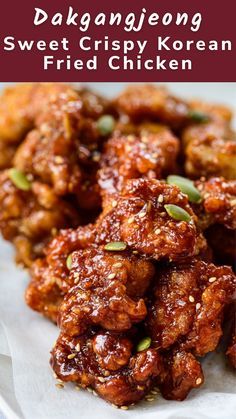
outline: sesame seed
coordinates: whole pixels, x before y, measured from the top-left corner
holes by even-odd
[[[159,393],[155,390],[153,390],[152,389],[151,394],[156,395]]]
[[[104,383],[106,381],[104,377],[98,377],[98,380],[102,383]]]
[[[96,398],[98,395],[95,390],[93,390],[93,394]]]
[[[64,385],[60,383],[57,383],[55,386],[60,389],[64,388]]]
[[[159,228],[158,227],[155,231],[156,236],[157,235],[161,233],[161,229]]]
[[[115,273],[110,273],[112,274],[109,274],[107,278],[110,279],[114,279],[116,275]]]
[[[81,389],[81,387],[80,387],[77,385],[76,384],[75,389],[78,391],[82,390]]]
[[[118,262],[114,264],[113,267],[117,268],[121,268],[123,266],[121,262]]]
[[[88,313],[89,311],[90,313],[90,308],[89,307],[85,307],[84,306],[83,311]]]
[[[202,379],[200,377],[196,379],[196,385],[200,385],[202,383]]]
[[[138,218],[144,218],[146,216],[146,212],[140,212],[138,216],[140,217]]]
[[[149,402],[151,402],[155,400],[155,398],[153,397],[148,397],[145,399]]]
[[[131,142],[134,140],[134,136],[132,135],[128,135],[127,138],[128,141]]]
[[[77,284],[78,283],[80,278],[79,277],[78,275],[76,278],[75,276],[74,283]]]
[[[118,406],[114,404],[111,404],[112,407],[118,409]]]
[[[130,408],[127,406],[121,406],[120,409],[124,410],[128,410]]]
[[[68,355],[67,357],[68,359],[72,359],[77,355],[75,353],[72,353]]]
[[[63,384],[63,381],[61,379],[57,378],[57,383],[62,384]]]
[[[146,387],[142,386],[138,385],[137,388],[137,390],[143,391],[145,388]]]
[[[75,346],[76,351],[78,351],[79,352],[81,348],[80,345],[80,343],[76,343],[78,344]]]
[[[138,254],[138,252],[139,251],[135,250],[131,253],[136,254]]]
[[[54,371],[53,376],[53,377],[57,379],[58,377],[56,373]]]
[[[132,224],[134,221],[134,217],[130,217],[127,221],[128,224]]]
[[[196,305],[196,310],[200,309],[201,305],[202,304],[198,303]]]
[[[96,153],[92,156],[92,160],[96,162],[98,162],[99,161],[101,157],[100,153]]]
[[[161,203],[164,201],[164,197],[161,193],[158,198],[158,202]]]
[[[104,376],[106,376],[106,377],[110,375],[110,372],[106,370],[103,372]]]
[[[55,161],[58,165],[59,164],[63,163],[64,160],[63,159],[61,156],[55,156]]]
[[[236,199],[232,199],[234,200],[231,200],[230,204],[231,206],[235,206],[236,204]]]
[[[189,300],[190,302],[194,302],[195,300],[193,296],[189,296]]]
[[[156,164],[157,160],[155,158],[151,158],[149,159],[151,163]]]
[[[114,208],[118,205],[117,201],[112,201],[112,207]]]
[[[209,282],[212,283],[216,281],[218,279],[215,277],[211,277],[210,279],[209,277]]]
[[[91,393],[93,392],[93,389],[91,387],[87,387],[87,391]]]

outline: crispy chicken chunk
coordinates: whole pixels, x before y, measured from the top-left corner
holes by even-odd
[[[180,260],[200,252],[200,246],[204,246],[205,242],[200,237],[195,224],[196,218],[188,202],[187,196],[182,194],[178,187],[168,185],[156,180],[138,179],[127,182],[120,194],[114,194],[109,200],[105,201],[104,210],[95,224],[96,233],[96,241],[100,243],[105,243],[111,241],[123,241],[134,250],[140,253],[158,260],[162,259],[171,260]],[[165,204],[173,204],[185,210],[191,218],[190,222],[177,220],[171,217],[167,212],[165,208]]]
[[[26,290],[25,296],[26,302],[32,309],[41,313],[56,323],[57,319],[59,306],[66,292],[74,285],[69,274],[69,270],[66,263],[67,258],[72,251],[87,247],[90,239],[90,227],[84,226],[86,227],[80,227],[76,230],[69,229],[62,231],[60,235],[53,239],[49,245],[49,249],[45,248],[46,258],[36,260],[32,265],[30,270],[31,280]]]
[[[185,125],[189,118],[189,105],[185,102],[173,96],[163,87],[147,84],[145,85],[132,85],[127,88],[119,95],[115,101],[115,104],[120,112],[129,116],[131,120],[137,121],[144,120],[160,121],[169,125],[174,129],[179,128],[183,125]]]
[[[66,381],[72,381],[84,388],[90,386],[103,398],[109,402],[119,406],[128,405],[137,401],[143,398],[153,384],[154,379],[162,372],[162,359],[156,350],[151,348],[137,353],[132,353],[133,345],[131,337],[123,335],[103,331],[95,333],[91,331],[88,335],[82,335],[74,338],[61,334],[58,339],[56,344],[52,351],[51,364],[54,371],[61,380]]]
[[[185,146],[185,169],[188,176],[195,179],[204,176],[208,177],[215,176],[222,176],[227,179],[236,179],[236,139],[235,135],[225,121],[220,120],[208,122],[210,123],[191,126],[184,131],[183,138]]]
[[[122,331],[127,330],[135,323],[139,322],[144,319],[147,313],[145,304],[142,298],[150,283],[155,271],[152,263],[141,258],[129,252],[114,252],[105,251],[101,248],[91,247],[87,250],[75,251],[72,255],[72,267],[70,272],[71,282],[75,284],[67,294],[60,308],[59,323],[61,330],[68,335],[78,335],[84,333],[90,325],[99,325],[108,330]]]
[[[185,399],[190,391],[194,388],[197,388],[204,383],[204,378],[200,362],[196,359],[194,355],[189,352],[183,351],[185,350],[174,349],[163,356],[164,365],[164,369],[165,373],[158,377],[158,380],[161,392],[164,398],[170,400],[177,400],[181,401]]]
[[[94,225],[90,224],[85,227],[80,227],[76,230],[71,229],[62,231],[49,245],[46,251],[46,260],[38,278],[37,262],[35,263],[37,275],[32,267],[32,283],[29,287],[30,292],[35,291],[39,300],[44,299],[44,295],[40,296],[42,288],[36,285],[44,282],[54,284],[67,282],[68,270],[66,263],[67,257],[73,252],[92,245],[105,246],[108,242],[121,241],[127,249],[158,260],[161,259],[182,260],[205,250],[206,246],[205,240],[198,232],[194,223],[195,217],[188,203],[187,197],[181,193],[178,188],[155,180],[148,180],[141,179],[128,182],[121,194],[116,194],[108,199],[103,212]],[[166,212],[164,207],[165,203],[176,203],[190,213],[192,222],[174,220]],[[31,302],[29,291],[27,291],[27,303],[38,311],[38,306]]]
[[[79,221],[79,217],[78,213],[71,204],[57,197],[54,192],[48,185],[37,182],[32,182],[30,191],[25,191],[21,190],[15,186],[9,177],[7,170],[0,174],[0,227],[2,235],[5,239],[13,241],[17,248],[17,261],[23,263],[27,266],[31,264],[32,259],[42,254],[42,249],[53,235],[55,230],[70,225],[77,225]],[[42,241],[42,247],[39,245]]]
[[[217,347],[219,340],[222,335],[222,329],[223,311],[226,305],[235,300],[236,278],[230,267],[224,266],[217,267],[199,260],[193,261],[187,265],[178,265],[164,269],[158,276],[158,280],[157,284],[154,288],[154,296],[150,304],[147,326],[153,339],[160,348],[168,349],[173,345],[178,343],[179,347],[184,350],[190,351],[197,356],[203,356]]]
[[[195,206],[194,209],[199,216],[199,220],[202,230],[214,224],[223,224],[226,228],[236,230],[236,180],[226,180],[223,178],[212,178],[207,181],[201,179],[195,182],[196,186],[200,192],[202,197],[202,201],[201,205]]]
[[[106,143],[103,155],[101,161],[101,169],[98,175],[99,183],[102,190],[106,192],[111,193],[122,190],[125,180],[139,178],[154,178],[159,179],[176,170],[176,161],[179,149],[179,141],[173,135],[168,128],[160,127],[159,132],[152,134],[142,134],[139,136],[132,135],[124,136],[115,136]]]

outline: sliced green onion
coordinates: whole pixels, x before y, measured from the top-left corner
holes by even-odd
[[[69,271],[71,269],[72,265],[72,254],[69,254],[66,260],[66,265]]]
[[[209,116],[203,112],[195,110],[191,110],[190,112],[189,110],[188,117],[191,119],[196,122],[203,123],[209,121]]]
[[[99,131],[102,136],[106,136],[112,133],[114,129],[115,123],[113,116],[109,115],[104,115],[100,117],[97,122],[97,127]]]
[[[109,242],[111,243],[107,243],[104,247],[105,250],[112,251],[121,251],[126,249],[127,245],[125,242]]]
[[[166,211],[170,217],[176,220],[189,222],[190,220],[191,222],[191,217],[187,211],[186,211],[182,208],[176,205],[172,204],[165,204],[167,205],[164,205]]]
[[[151,339],[150,337],[146,337],[144,338],[138,343],[137,348],[137,352],[139,352],[145,350],[149,348],[151,344]]]
[[[182,192],[188,196],[190,202],[195,203],[200,203],[202,199],[201,195],[197,188],[195,187],[193,182],[190,180],[181,176],[173,175],[171,175],[167,177],[167,183],[171,185],[175,185],[179,187]]]
[[[8,173],[9,177],[15,186],[19,189],[26,191],[30,190],[31,186],[31,184],[29,180],[27,178],[25,174],[21,171],[15,168],[11,168]]]

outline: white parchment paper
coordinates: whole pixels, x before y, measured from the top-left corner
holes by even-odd
[[[77,392],[73,386],[68,384],[62,391],[57,388],[49,364],[49,352],[58,334],[57,328],[25,306],[24,299],[24,290],[28,280],[27,273],[16,268],[13,262],[13,253],[10,245],[0,240],[0,409],[8,419],[22,418],[29,419],[92,419],[118,419],[122,418],[133,419],[232,419],[236,418],[236,386],[235,375],[226,365],[224,358],[219,354],[212,354],[204,360],[203,365],[205,376],[205,384],[197,390],[193,390],[185,402],[176,402],[166,401],[159,396],[153,403],[142,402],[128,411],[117,410],[98,398],[85,391]],[[197,96],[206,99],[225,103],[236,108],[236,83],[167,83],[172,91],[183,97]],[[124,83],[89,83],[90,87],[110,96],[114,96],[124,87]]]
[[[166,401],[159,396],[153,403],[143,402],[128,411],[116,410],[102,400],[83,390],[78,392],[73,385],[67,384],[63,390],[57,389],[49,364],[49,352],[58,334],[58,328],[29,309],[24,302],[24,290],[28,280],[27,273],[14,266],[11,246],[1,241],[0,246],[0,316],[1,322],[0,337],[0,409],[11,419],[18,416],[27,419],[86,419],[94,416],[98,419],[122,418],[159,419],[192,419],[207,418],[232,419],[236,417],[236,383],[234,374],[226,365],[225,361],[220,354],[212,354],[205,359],[203,365],[207,382],[201,388],[192,391],[188,399],[183,402],[176,402]],[[11,361],[12,363],[12,378],[10,375]]]

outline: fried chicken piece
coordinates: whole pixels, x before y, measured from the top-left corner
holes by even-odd
[[[224,225],[227,229],[236,229],[236,180],[226,180],[223,178],[212,178],[207,181],[205,179],[201,179],[195,182],[195,184],[201,194],[202,198],[201,205],[197,205],[193,208],[199,217],[199,221],[202,229],[206,229],[208,227],[213,224],[220,224]]]
[[[96,234],[96,242],[103,243],[111,241],[123,241],[133,250],[157,260],[163,259],[170,260],[180,260],[198,254],[205,243],[198,231],[195,225],[196,217],[189,205],[187,196],[181,193],[178,187],[169,185],[158,180],[136,179],[127,182],[120,194],[115,194],[108,199],[104,204],[104,210],[95,224]],[[165,208],[165,204],[173,204],[182,208],[191,216],[191,222],[176,220],[169,215]]]
[[[19,85],[5,89],[1,95],[0,108],[0,141],[6,143],[17,143],[21,140],[24,135],[32,126],[32,122],[28,112],[29,103],[31,99],[32,95],[35,90],[37,85],[29,84],[19,84]]]
[[[67,258],[74,250],[83,249],[89,245],[91,238],[91,226],[83,226],[85,227],[80,227],[76,230],[70,229],[61,231],[59,235],[54,238],[45,249],[46,256],[45,258],[37,259],[32,265],[30,271],[31,280],[25,292],[25,299],[28,306],[34,310],[39,312],[54,322],[57,323],[58,310],[64,296],[74,284],[71,280],[74,279],[68,274],[70,273],[66,262]]]
[[[215,120],[204,124],[200,124],[191,126],[186,129],[183,134],[183,141],[185,148],[185,169],[188,176],[195,179],[205,175],[208,178],[212,176],[222,176],[227,179],[236,179],[236,138],[234,133],[226,122],[221,120]]]
[[[159,126],[159,131],[154,134],[142,134],[139,136],[130,135],[126,136],[115,136],[106,143],[103,155],[101,161],[101,169],[98,174],[98,181],[102,190],[109,193],[113,193],[121,190],[126,180],[138,178],[162,178],[172,172],[174,173],[176,169],[176,161],[179,150],[179,140],[172,134],[168,128]]]
[[[127,249],[158,260],[181,260],[206,251],[206,242],[202,235],[198,232],[194,223],[195,217],[188,203],[187,197],[181,193],[177,187],[167,185],[163,181],[139,179],[129,181],[122,193],[109,196],[106,201],[104,211],[97,220],[95,224],[90,224],[85,227],[80,227],[76,230],[70,229],[62,231],[47,247],[45,264],[38,278],[37,261],[32,268],[32,282],[29,286],[30,292],[26,292],[27,302],[32,308],[38,310],[38,306],[30,296],[32,291],[36,293],[36,298],[40,301],[46,297],[41,293],[42,286],[36,285],[46,282],[51,284],[68,282],[68,269],[66,265],[67,258],[72,252],[93,246],[103,246],[110,242],[123,241]],[[167,203],[174,203],[179,205],[190,214],[192,222],[173,220],[166,212],[163,205]],[[41,310],[45,315],[45,309]]]
[[[17,248],[17,260],[28,266],[32,263],[32,259],[42,254],[41,241],[43,248],[52,236],[55,229],[61,228],[70,225],[77,225],[79,221],[79,214],[70,203],[58,198],[53,191],[48,185],[37,182],[32,182],[30,191],[23,191],[15,186],[9,176],[9,172],[6,170],[0,174],[0,229],[4,238],[14,242]]]
[[[163,258],[180,260],[194,255],[205,249],[206,245],[205,241],[199,234],[194,223],[196,218],[188,203],[186,195],[182,194],[178,187],[168,185],[163,182],[155,180],[138,179],[128,181],[121,193],[112,195],[104,201],[104,210],[95,223],[87,226],[85,232],[87,245],[91,244],[102,245],[114,241],[123,241],[132,250],[153,258],[158,260]],[[83,229],[79,228],[78,231],[74,230],[63,231],[49,246],[47,253],[47,257],[50,264],[53,264],[55,270],[57,269],[57,265],[64,266],[66,258],[70,253],[80,248],[81,234],[83,238]],[[191,218],[191,222],[181,221],[176,220],[170,217],[163,206],[171,203],[179,206],[187,211]]]
[[[72,381],[84,388],[91,387],[103,398],[109,402],[119,406],[128,405],[138,401],[143,398],[153,384],[154,378],[161,374],[162,370],[162,359],[156,350],[151,348],[137,353],[132,354],[133,344],[133,337],[126,335],[102,331],[96,333],[91,331],[86,335],[82,335],[74,338],[61,334],[58,339],[52,351],[51,362],[51,366],[58,377],[65,382]]]
[[[108,330],[120,331],[127,330],[135,323],[142,321],[145,317],[147,313],[146,307],[142,297],[147,289],[154,274],[155,270],[151,261],[147,261],[129,252],[114,252],[104,251],[103,248],[90,247],[89,249],[75,251],[72,255],[72,267],[70,271],[70,282],[77,285],[72,287],[66,295],[60,308],[59,323],[61,329],[63,333],[74,336],[84,333],[90,325],[99,325]]]
[[[186,102],[171,95],[165,87],[148,84],[145,85],[133,85],[126,88],[115,100],[115,104],[120,112],[129,116],[131,120],[136,121],[144,120],[159,121],[167,124],[175,129],[181,127],[186,124],[189,119],[189,113],[190,107]]]
[[[5,89],[1,97],[0,108],[0,138],[2,142],[19,143],[27,132],[34,126],[35,122],[42,114],[46,115],[51,105],[51,101],[60,100],[63,98],[72,96],[76,93],[69,85],[61,83],[33,83],[31,84],[21,84]]]
[[[47,112],[42,111],[35,122],[36,128],[30,132],[17,151],[14,160],[14,166],[23,171],[32,175],[37,179],[39,178],[53,187],[56,194],[61,195],[73,194],[77,196],[79,206],[88,209],[96,209],[100,207],[100,190],[97,183],[96,176],[98,168],[98,164],[94,158],[94,154],[103,140],[96,125],[96,120],[91,119],[91,116],[98,118],[105,109],[105,104],[100,98],[90,94],[94,99],[95,108],[93,114],[87,98],[90,92],[80,94],[71,89],[66,94],[56,97],[55,100],[50,102],[50,107],[47,107]],[[87,103],[82,103],[84,97]]]
[[[76,154],[76,143],[72,137],[66,139],[65,134],[61,129],[54,127],[47,127],[43,124],[36,130],[31,131],[16,152],[13,163],[16,168],[51,186],[55,191],[56,194],[61,196],[76,192],[81,186],[81,173],[78,162],[78,157]],[[55,123],[55,118],[51,120]]]
[[[173,349],[175,350],[171,351],[163,356],[165,374],[162,374],[158,380],[161,392],[164,398],[170,400],[177,400],[181,401],[185,399],[191,390],[191,389],[196,388],[203,384],[204,378],[202,370],[201,365],[194,356],[194,355],[189,352],[182,350]]]
[[[205,230],[204,233],[210,247],[212,248],[216,262],[225,263],[231,265],[235,265],[236,255],[235,243],[236,241],[236,180],[226,180],[223,178],[212,178],[207,181],[203,178],[195,182],[195,185],[201,193],[202,199],[201,203],[193,206],[194,211],[198,216],[198,223],[201,229]]]
[[[236,283],[236,278],[230,267],[224,266],[217,266],[197,260],[193,260],[190,264],[180,265],[164,268],[158,276],[158,282],[154,289],[154,296],[150,304],[147,326],[153,340],[160,348],[167,349],[176,343],[181,350],[189,351],[198,356],[203,356],[217,347],[219,340],[222,335],[222,329],[223,311],[226,305],[232,302],[235,297]]]

